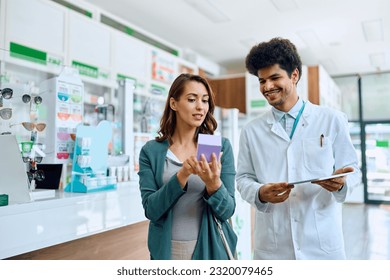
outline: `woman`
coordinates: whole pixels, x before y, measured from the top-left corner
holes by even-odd
[[[171,87],[168,96],[157,137],[145,144],[140,153],[139,161],[140,167],[139,173],[142,201],[146,217],[150,220],[148,240],[148,247],[152,259],[229,259],[217,229],[213,215],[220,220],[231,251],[235,252],[237,238],[227,220],[233,215],[235,207],[234,189],[235,179],[235,171],[233,154],[230,142],[222,137],[222,150],[220,155],[213,154],[211,162],[207,162],[204,154],[199,162],[196,157],[198,133],[213,134],[217,127],[217,123],[213,116],[215,106],[213,93],[207,81],[198,75],[182,74],[176,78]]]

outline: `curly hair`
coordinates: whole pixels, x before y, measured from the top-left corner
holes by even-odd
[[[160,121],[160,128],[158,132],[158,136],[156,137],[156,141],[161,142],[168,139],[170,145],[172,145],[172,136],[175,130],[176,126],[176,112],[170,108],[170,99],[171,97],[178,101],[183,93],[185,85],[189,82],[193,81],[200,83],[204,85],[208,93],[209,99],[208,98],[209,109],[205,118],[201,126],[197,128],[194,137],[194,142],[197,142],[198,136],[199,133],[208,134],[214,134],[214,132],[217,128],[217,122],[213,115],[215,107],[215,97],[210,85],[209,84],[206,79],[198,75],[190,74],[185,73],[180,75],[175,79],[170,88],[162,117]]]
[[[245,63],[247,69],[250,74],[257,76],[258,74],[258,70],[275,64],[279,64],[280,68],[286,71],[290,78],[292,73],[297,68],[299,72],[298,82],[301,77],[302,71],[302,64],[301,59],[294,44],[287,39],[278,37],[272,39],[268,42],[263,42],[259,44],[252,47],[249,53],[246,57]]]

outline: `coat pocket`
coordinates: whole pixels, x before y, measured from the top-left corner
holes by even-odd
[[[331,143],[331,139],[329,137],[325,137],[321,138],[320,136],[315,138],[308,138],[303,140],[302,143],[303,156],[305,168],[309,171],[313,173],[318,173],[322,174],[328,170],[333,170],[334,162],[333,152]]]
[[[256,213],[255,236],[255,249],[263,251],[274,251],[277,247],[275,231],[274,216],[273,218],[274,213]]]
[[[343,234],[337,218],[334,218],[339,214],[333,214],[328,211],[319,210],[315,210],[315,216],[317,231],[318,236],[321,248],[324,252],[331,253],[343,249],[344,243],[343,238]],[[336,211],[333,208],[332,211]]]

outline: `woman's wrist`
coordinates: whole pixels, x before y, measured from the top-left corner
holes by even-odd
[[[184,174],[187,173],[181,168],[176,174],[176,176],[182,188],[184,188],[188,180],[189,175]]]
[[[220,179],[216,182],[214,182],[206,185],[206,190],[208,194],[209,195],[211,196],[213,194],[222,186],[222,182]]]

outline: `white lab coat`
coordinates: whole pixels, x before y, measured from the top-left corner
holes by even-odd
[[[243,199],[256,208],[255,214],[254,259],[345,259],[345,254],[342,227],[342,205],[348,192],[362,180],[359,172],[347,176],[346,184],[340,192],[330,192],[315,184],[307,183],[295,185],[286,201],[277,204],[256,202],[258,190],[264,183],[291,182],[330,175],[337,169],[347,166],[352,166],[355,170],[359,170],[357,156],[350,138],[348,124],[345,114],[328,108],[318,106],[307,102],[294,134],[291,140],[281,125],[274,118],[272,110],[247,124],[241,132],[238,160],[237,177],[237,187]],[[324,135],[321,147],[320,135]]]

